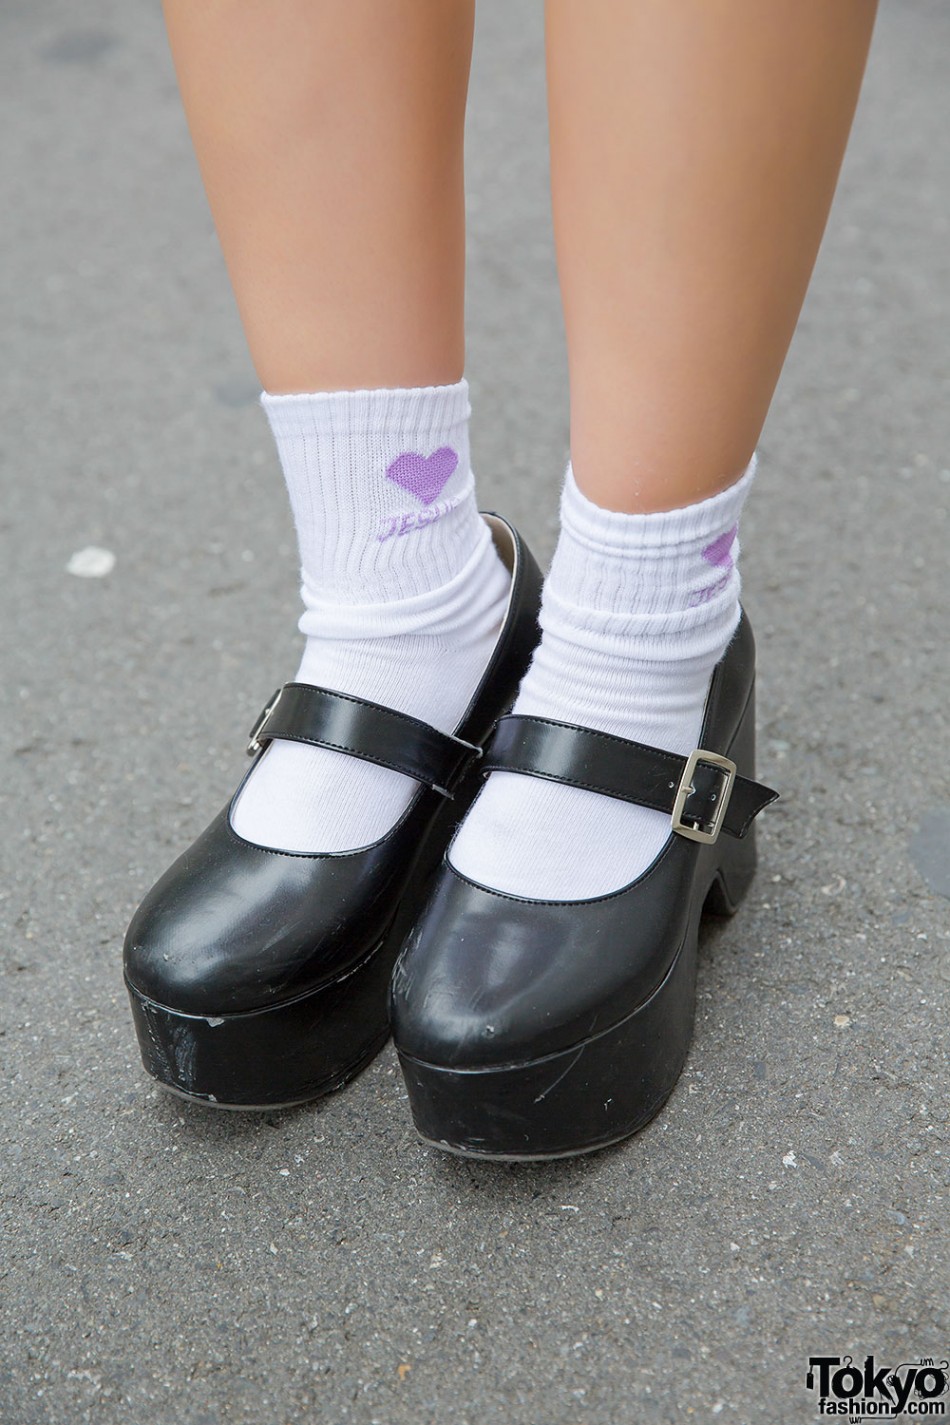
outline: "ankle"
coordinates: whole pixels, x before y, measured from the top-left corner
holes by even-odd
[[[515,714],[574,724],[685,756],[697,746],[712,671],[723,655],[740,619],[737,522],[754,475],[752,466],[733,488],[693,506],[657,514],[626,515],[600,509],[579,492],[569,468],[561,504],[561,533],[541,602],[541,639],[514,706]],[[643,806],[629,805],[575,786],[558,785],[510,772],[494,772],[463,824],[449,854],[453,866],[463,874],[497,890],[526,898],[580,899],[613,892],[646,869],[670,835],[669,817]]]

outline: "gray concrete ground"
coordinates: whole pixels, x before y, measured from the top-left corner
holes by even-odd
[[[686,1075],[661,1117],[628,1145],[584,1161],[535,1168],[476,1165],[440,1156],[415,1140],[391,1048],[348,1091],[308,1110],[250,1118],[195,1110],[157,1093],[141,1073],[118,967],[122,930],[140,894],[220,805],[242,768],[242,736],[265,695],[294,669],[295,553],[283,492],[176,96],[157,3],[6,0],[0,11],[3,562],[3,832],[0,848],[3,1254],[0,1263],[0,1419],[4,1425],[248,1425],[252,1423],[600,1425],[656,1421],[800,1422],[817,1418],[805,1378],[809,1354],[873,1356],[883,1366],[948,1353],[946,1029],[950,839],[946,561],[950,491],[950,9],[944,0],[886,0],[856,135],[816,280],[762,445],[762,475],[743,527],[745,589],[760,639],[761,773],[784,797],[763,820],[761,873],[741,915],[704,935],[697,1034]],[[471,115],[471,357],[477,463],[486,504],[506,508],[547,557],[566,442],[564,363],[547,211],[539,7],[483,0]],[[116,553],[111,575],[83,580],[65,571],[71,554],[90,544]]]

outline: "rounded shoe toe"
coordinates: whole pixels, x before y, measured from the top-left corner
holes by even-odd
[[[631,974],[629,960],[623,975],[610,946],[612,925],[594,901],[567,906],[519,900],[474,884],[444,864],[430,900],[406,942],[393,974],[391,1016],[395,1045],[401,1053],[433,1065],[465,1069],[487,1068],[532,1060],[569,1048],[610,1024],[639,993],[639,985],[657,973],[655,959],[646,958],[641,975]]]
[[[391,916],[391,871],[381,854],[328,857],[288,855],[252,845],[233,834],[225,810],[149,891],[131,921],[124,946],[125,978],[135,993],[185,1015],[214,1016],[270,1007],[346,973],[381,937]]]
[[[148,893],[131,921],[124,945],[125,979],[139,995],[184,1014],[203,1015],[246,1008],[260,1002],[264,984],[259,947],[266,934],[258,908],[243,896],[222,894],[168,874]],[[259,951],[253,958],[245,952],[252,943]]]

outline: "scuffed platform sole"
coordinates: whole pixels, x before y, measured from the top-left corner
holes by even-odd
[[[417,1134],[430,1146],[462,1157],[503,1162],[532,1162],[579,1156],[612,1146],[634,1135],[654,1118],[670,1096],[685,1066],[693,1033],[700,915],[704,912],[732,915],[745,895],[755,870],[754,838],[741,849],[741,873],[727,880],[726,867],[719,868],[663,981],[644,1002],[619,1023],[566,1050],[525,1063],[473,1069],[453,1068],[426,1063],[399,1052]]]
[[[389,1030],[357,1061],[332,1081],[325,1083],[302,1097],[281,1102],[265,1103],[222,1103],[210,1094],[205,1096],[188,1092],[156,1079],[155,1086],[167,1095],[194,1105],[227,1112],[276,1112],[301,1107],[319,1098],[333,1094],[345,1087],[368,1067],[385,1046],[389,1036]]]
[[[619,1024],[563,1051],[526,1063],[478,1069],[458,1069],[426,1064],[403,1053],[399,1055],[417,1131],[427,1144],[465,1156],[516,1162],[574,1156],[599,1150],[634,1134],[657,1114],[679,1079],[689,1048],[694,1014],[697,935],[692,929],[663,981],[646,1001]]]
[[[309,995],[266,1009],[208,1017],[183,1014],[152,1001],[127,984],[144,1067],[162,1088],[207,1107],[265,1111],[303,1103],[330,1094],[356,1076],[384,1046],[389,1034],[387,995],[397,945],[396,936],[388,936],[348,974]]]

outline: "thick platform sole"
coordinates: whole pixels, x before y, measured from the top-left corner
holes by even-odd
[[[152,1001],[127,984],[144,1067],[162,1087],[182,1097],[217,1108],[270,1110],[305,1102],[338,1089],[360,1072],[381,1049],[387,1040],[386,995],[398,945],[389,950],[383,941],[351,973],[314,993],[268,1009],[207,1017],[184,1014]]]
[[[755,827],[741,840],[725,836],[703,852],[702,871],[686,935],[666,975],[648,998],[619,1023],[565,1050],[527,1062],[483,1068],[452,1068],[426,1063],[399,1052],[415,1127],[424,1141],[441,1150],[467,1157],[504,1161],[533,1161],[575,1156],[603,1149],[635,1134],[656,1116],[674,1089],[686,1063],[694,1026],[699,929],[702,912],[734,915],[752,882],[756,864]],[[746,709],[730,752],[745,775],[754,776],[754,696]]]
[[[348,972],[332,982],[294,1000],[245,1012],[205,1016],[183,1013],[146,997],[126,980],[143,1066],[162,1088],[178,1096],[214,1108],[254,1111],[288,1107],[316,1099],[339,1089],[361,1072],[383,1048],[389,1036],[389,990],[394,962],[426,895],[427,885],[458,822],[482,783],[475,773],[437,811],[419,848],[403,894],[386,935]]]

